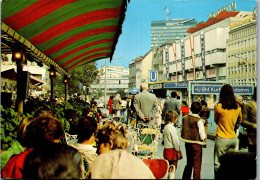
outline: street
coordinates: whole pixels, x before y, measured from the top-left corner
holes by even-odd
[[[214,141],[209,139],[207,141],[207,148],[203,148],[202,166],[201,171],[201,178],[204,179],[214,179]],[[180,141],[180,145],[183,157],[183,159],[179,160],[178,163],[178,167],[176,172],[175,179],[180,179],[182,178],[182,174],[184,170],[186,163],[186,158],[185,143],[182,141]],[[163,145],[161,144],[162,140],[161,138],[160,141],[158,143],[158,150],[156,156],[163,159]],[[108,110],[104,108],[101,108],[101,111],[104,112],[108,114]],[[177,128],[178,132],[179,137],[180,135],[180,128]]]
[[[201,179],[214,179],[214,141],[209,139],[207,141],[207,148],[203,148],[202,166],[201,171]],[[178,163],[178,167],[175,175],[175,179],[182,179],[182,174],[184,170],[186,163],[186,158],[185,143],[182,141],[180,141],[180,145],[183,157],[183,159],[179,160]],[[158,144],[158,150],[157,155],[159,158],[163,158],[163,146],[161,143],[162,139],[161,139]],[[178,134],[180,137],[180,128],[178,128]]]

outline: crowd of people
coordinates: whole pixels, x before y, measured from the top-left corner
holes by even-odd
[[[119,94],[110,97],[107,104],[109,114],[107,115],[101,112],[96,106],[94,99],[90,102],[90,107],[86,107],[82,113],[82,117],[77,120],[74,111],[67,112],[70,123],[70,129],[67,133],[77,135],[77,140],[69,142],[64,141],[65,132],[61,122],[43,109],[35,113],[34,117],[29,117],[24,119],[18,128],[17,139],[8,150],[1,153],[1,174],[3,178],[22,179],[62,179],[66,178],[73,179],[85,178],[102,179],[155,179],[154,175],[147,165],[140,159],[127,151],[128,143],[126,126],[133,122],[135,127],[140,123],[147,126],[161,129],[163,136],[162,142],[164,147],[163,156],[177,170],[179,160],[184,159],[180,147],[180,140],[184,142],[187,162],[181,178],[190,180],[193,172],[193,179],[201,179],[201,175],[202,154],[203,148],[207,148],[207,136],[208,120],[210,116],[210,111],[205,100],[195,101],[189,106],[186,100],[180,101],[177,97],[177,93],[173,91],[163,104],[160,101],[155,95],[149,92],[147,83],[142,83],[140,87],[140,92],[130,98],[121,98]],[[256,153],[256,95],[254,95],[253,100],[248,103],[241,103],[236,99],[231,85],[226,84],[221,88],[219,99],[214,108],[214,120],[217,125],[215,136],[214,159],[215,180],[223,177],[221,165],[221,157],[231,151],[235,151],[236,147],[239,142],[236,127],[240,125],[247,128],[248,142],[248,149],[250,153]],[[103,118],[109,119],[103,124],[100,123]],[[180,138],[177,134],[178,128],[180,128]],[[122,121],[118,120],[122,117]]]

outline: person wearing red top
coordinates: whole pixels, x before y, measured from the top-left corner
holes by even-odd
[[[12,156],[9,160],[6,165],[1,172],[2,178],[7,179],[22,179],[23,177],[24,161],[27,156],[32,152],[34,148],[38,147],[43,146],[50,143],[58,143],[60,140],[64,135],[64,130],[62,124],[58,119],[51,117],[43,116],[45,117],[40,117],[35,120],[35,121],[28,125],[28,127],[30,130],[28,133],[28,142],[30,142],[28,145],[27,149],[23,152],[19,154]]]
[[[113,120],[112,111],[113,111],[112,104],[113,106],[112,102],[113,96],[110,96],[110,99],[108,101],[107,107],[109,110],[109,116],[111,119],[112,120]]]
[[[188,115],[189,113],[189,107],[186,100],[183,100],[182,103],[181,108],[181,112],[182,116]]]

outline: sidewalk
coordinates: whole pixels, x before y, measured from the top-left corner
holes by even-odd
[[[214,140],[208,139],[207,142],[207,148],[203,148],[202,166],[201,171],[201,179],[214,179],[214,144],[215,144]],[[182,174],[184,170],[186,163],[186,158],[185,143],[182,141],[180,141],[180,145],[183,157],[183,159],[179,160],[178,163],[178,167],[176,172],[175,179],[180,179],[182,178]],[[158,144],[158,150],[157,155],[159,158],[163,158],[163,145],[161,144],[162,140],[163,139],[161,139]],[[178,135],[180,135],[180,128],[178,128]],[[193,177],[192,175],[191,179]]]

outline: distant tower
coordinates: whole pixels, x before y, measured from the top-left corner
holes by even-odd
[[[171,14],[171,10],[167,5],[164,9],[164,13],[166,16],[166,20],[168,20],[168,16]]]

